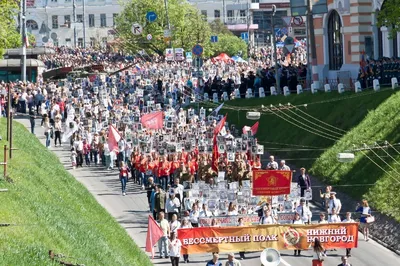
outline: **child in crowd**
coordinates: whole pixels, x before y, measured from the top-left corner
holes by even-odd
[[[76,164],[77,154],[74,147],[71,149],[71,153],[70,157],[73,169],[77,168],[76,167]]]

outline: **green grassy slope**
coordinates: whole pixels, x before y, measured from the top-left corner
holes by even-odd
[[[400,141],[400,132],[395,130],[400,126],[400,94],[390,89],[378,92],[368,91],[358,94],[350,92],[341,95],[336,92],[329,93],[293,95],[287,97],[281,96],[268,97],[263,99],[240,99],[227,102],[220,114],[228,113],[228,121],[240,128],[244,125],[251,126],[256,121],[246,120],[246,110],[259,110],[262,104],[266,107],[271,105],[285,104],[289,102],[293,105],[307,104],[307,107],[298,107],[303,111],[324,122],[346,131],[347,133],[334,129],[308,117],[296,110],[292,109],[298,116],[287,110],[283,112],[293,118],[289,118],[279,111],[275,114],[265,113],[261,116],[259,129],[257,136],[259,143],[263,144],[266,151],[286,159],[288,163],[301,167],[311,168],[311,173],[321,177],[326,183],[334,185],[371,184],[378,181],[376,186],[369,185],[359,186],[335,187],[358,199],[365,196],[373,203],[375,208],[392,215],[400,221],[399,205],[395,203],[398,196],[392,196],[400,191],[399,186],[380,169],[360,153],[356,153],[356,160],[352,163],[339,163],[336,158],[338,152],[342,152],[353,148],[353,144],[359,145],[363,143],[372,144],[376,141],[387,140],[392,143]],[[399,166],[381,150],[380,155],[386,155],[392,165],[400,172]],[[326,133],[323,137],[310,133],[316,129]],[[391,149],[390,153],[396,160],[400,161],[399,155]],[[373,159],[379,161],[378,157],[370,152],[368,154]],[[386,170],[392,170],[381,161],[380,165]],[[310,124],[310,121],[326,128],[331,131]],[[339,141],[328,139],[338,137]],[[400,174],[395,177],[400,181]],[[282,117],[288,119],[292,124],[286,121]],[[206,104],[207,108],[213,105]],[[307,129],[304,124],[311,127]],[[320,131],[316,133],[323,135]]]
[[[0,188],[8,188],[9,192],[0,193],[0,223],[10,223],[15,225],[0,228],[0,265],[59,265],[49,260],[48,250],[68,256],[64,261],[88,265],[152,265],[147,257],[132,240],[121,226],[101,207],[87,190],[67,172],[53,153],[47,151],[45,147],[20,124],[14,123],[13,132],[14,147],[19,149],[13,153],[8,173],[13,183],[0,180]],[[5,139],[6,121],[3,117],[0,121],[0,135],[4,136],[1,143],[0,161],[3,161],[3,145],[7,143]]]

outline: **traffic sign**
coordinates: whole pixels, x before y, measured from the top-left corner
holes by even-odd
[[[203,47],[200,45],[199,44],[195,45],[192,49],[192,53],[197,56],[200,56],[203,52]]]
[[[302,16],[296,16],[294,17],[293,17],[292,21],[295,26],[300,26],[304,24],[304,20],[303,20]]]
[[[186,61],[188,62],[192,62],[192,52],[186,52]]]
[[[281,34],[286,35],[288,33],[288,29],[286,28],[282,28],[281,30]]]
[[[134,23],[132,26],[132,30],[131,28],[133,34],[135,35],[139,35],[142,34],[143,30],[142,26],[139,24],[138,23]]]
[[[218,36],[211,36],[211,42],[214,43],[218,42]]]
[[[170,38],[171,36],[171,31],[169,29],[165,29],[167,30],[164,30],[164,37],[166,38]]]
[[[146,40],[150,40],[148,41],[152,40],[152,35],[150,34],[148,34],[146,38],[148,39]]]
[[[283,16],[282,19],[286,25],[286,26],[290,26],[292,22],[292,17],[290,16]]]
[[[274,28],[275,35],[281,35],[281,29],[279,28]]]
[[[154,22],[157,18],[157,14],[153,11],[150,11],[146,13],[146,20],[150,22]]]
[[[292,37],[287,37],[286,39],[285,37],[284,43],[285,47],[289,52],[290,53],[292,52],[295,45],[294,40]]]
[[[246,40],[244,41],[248,40],[248,36],[249,38],[248,33],[249,32],[242,32],[241,35],[241,39]]]

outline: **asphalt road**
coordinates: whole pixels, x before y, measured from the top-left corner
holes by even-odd
[[[69,144],[66,144],[61,147],[51,147],[50,150],[54,152],[60,159],[60,161],[70,173],[90,191],[97,200],[126,230],[139,247],[144,250],[146,238],[147,226],[147,221],[149,213],[147,207],[147,198],[145,192],[136,184],[128,181],[126,197],[121,195],[121,189],[117,171],[108,171],[101,166],[86,167],[77,169],[72,169],[69,157],[70,153]],[[352,256],[349,261],[354,266],[396,266],[400,265],[400,256],[380,245],[372,240],[365,242],[362,234],[359,234],[359,239],[358,248],[352,250]],[[301,257],[294,257],[292,251],[281,251],[281,265],[290,266],[308,266],[312,265],[312,251],[303,251]],[[345,250],[339,250],[335,251],[328,251],[328,255],[325,259],[323,266],[336,266],[341,263],[341,256],[345,254]],[[211,254],[205,254],[201,255],[190,255],[188,265],[199,266],[205,266],[207,261],[211,259]],[[246,253],[246,259],[241,261],[241,265],[248,266],[262,265],[259,258],[261,252],[254,252],[252,253]],[[44,145],[44,139],[43,130],[40,126],[40,118],[36,123],[36,135]],[[157,259],[158,252],[156,252],[156,258],[152,261],[156,265],[170,265],[169,259]],[[27,118],[18,118],[17,121],[25,125],[28,130],[30,130],[29,121]],[[221,253],[220,258],[223,263],[226,261],[227,255]],[[318,219],[315,215],[312,219]]]

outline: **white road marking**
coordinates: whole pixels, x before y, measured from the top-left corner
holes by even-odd
[[[290,264],[283,259],[282,260],[282,256],[280,261],[281,263],[282,264],[288,266],[292,266]]]

